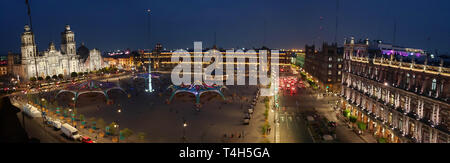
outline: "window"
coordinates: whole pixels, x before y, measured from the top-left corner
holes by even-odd
[[[339,69],[342,68],[342,64],[339,64],[338,67]]]
[[[331,82],[333,80],[329,78],[328,77],[328,82]]]
[[[338,71],[338,75],[341,75],[341,71]]]
[[[328,68],[332,68],[332,64],[330,64],[329,63]]]
[[[409,85],[410,81],[410,74],[408,73],[407,75],[406,84]]]
[[[328,75],[332,75],[332,71],[330,69],[328,72]]]
[[[433,79],[432,84],[432,89],[431,87],[432,91],[436,91],[437,84],[437,80],[435,79]]]
[[[332,57],[329,57],[329,61],[332,61],[333,60]]]

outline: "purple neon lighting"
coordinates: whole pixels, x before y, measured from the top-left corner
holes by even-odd
[[[390,55],[394,54],[399,55],[406,57],[410,55],[416,55],[416,57],[420,57],[421,55],[421,53],[411,53],[403,51],[386,50],[382,50],[382,54],[386,55]]]

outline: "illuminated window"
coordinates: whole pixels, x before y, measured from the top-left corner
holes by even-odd
[[[338,75],[341,75],[341,71],[338,71]]]
[[[433,79],[432,84],[432,91],[435,91],[437,86],[437,80],[435,79]]]
[[[328,75],[332,75],[332,71],[330,69],[328,72]]]
[[[328,68],[332,68],[332,64],[330,64],[329,63]]]
[[[343,67],[342,66],[340,63],[338,66],[339,69]]]
[[[332,57],[329,57],[329,61],[332,61],[333,60]]]

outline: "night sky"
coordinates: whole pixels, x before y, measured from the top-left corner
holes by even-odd
[[[266,45],[270,48],[304,48],[305,44],[317,43],[322,41],[333,42],[335,33],[336,7],[336,0],[157,0],[56,0],[31,0],[31,8],[33,19],[33,26],[37,44],[40,51],[47,49],[50,41],[54,41],[58,46],[60,42],[60,34],[64,29],[65,24],[69,24],[74,32],[78,47],[83,41],[88,48],[97,48],[103,51],[117,49],[124,49],[153,48],[156,42],[161,42],[165,48],[171,49],[178,48],[193,48],[193,41],[204,41],[204,47],[211,47],[214,42],[214,33],[216,33],[218,47],[227,48],[246,48],[261,47],[264,41],[264,24],[266,24]],[[442,53],[450,53],[450,0],[340,0],[338,43],[342,44],[345,37],[380,39],[386,42],[393,42],[394,20],[397,20],[397,45],[427,49],[437,49]],[[5,55],[9,51],[20,53],[20,36],[23,31],[23,26],[28,23],[27,8],[24,0],[1,0],[0,5],[0,54]],[[147,16],[145,12],[148,8],[152,10],[151,44],[147,43]],[[319,26],[323,26],[322,32]]]

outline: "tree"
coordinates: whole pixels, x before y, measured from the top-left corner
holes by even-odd
[[[82,113],[79,117],[80,121],[84,121],[85,119],[85,117]]]
[[[365,123],[361,122],[357,122],[357,123],[358,128],[362,131],[365,131],[367,129],[367,125]]]
[[[59,79],[63,79],[64,78],[63,74],[59,74],[58,77]]]
[[[349,117],[350,115],[350,110],[344,110],[343,114],[344,116],[345,117]]]
[[[51,77],[50,76],[46,76],[45,80],[50,81]]]
[[[72,72],[71,75],[72,78],[75,78],[79,75],[75,72]]]
[[[42,81],[44,79],[41,77],[36,78],[40,81]]]
[[[52,78],[53,79],[57,80],[56,79],[58,78],[57,75],[53,75]]]
[[[133,136],[133,131],[131,129],[127,128],[124,129],[119,132],[121,132],[123,137],[125,137],[125,139],[128,139],[132,134]]]
[[[35,80],[36,82],[36,77],[30,77],[30,81],[34,82]]]
[[[83,72],[78,72],[78,76],[83,76]]]
[[[118,134],[116,133],[118,128],[117,125],[119,125],[115,122],[112,122],[112,123],[108,125],[110,134],[113,135]]]
[[[140,141],[144,141],[146,136],[147,135],[143,132],[139,132],[138,135],[138,137]]]
[[[91,117],[90,119],[89,117],[89,122],[91,125],[92,128],[94,126],[97,127],[96,118],[95,117]]]
[[[349,117],[350,122],[355,123],[356,123],[357,119],[357,117],[355,116],[350,116],[350,119]]]
[[[106,122],[101,118],[100,117],[97,121],[97,127],[100,128],[104,128],[106,124]]]

